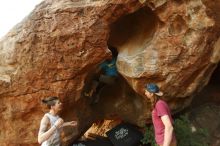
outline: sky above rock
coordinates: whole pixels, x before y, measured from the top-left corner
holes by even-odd
[[[40,3],[40,2],[44,0],[4,0],[0,1],[0,38],[4,36],[10,29],[18,23],[34,9],[36,5]]]

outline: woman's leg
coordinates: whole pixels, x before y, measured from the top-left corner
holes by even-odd
[[[98,82],[97,81],[93,81],[91,86],[91,90],[90,88],[87,92],[84,92],[84,95],[88,97],[91,97],[96,90],[97,86],[98,86]]]

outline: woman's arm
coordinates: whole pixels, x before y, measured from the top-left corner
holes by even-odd
[[[161,119],[164,125],[165,125],[165,129],[164,138],[163,146],[170,146],[172,139],[173,132],[173,128],[172,124],[168,115],[165,115],[161,117]]]
[[[55,124],[48,130],[47,129],[47,128],[49,124],[49,118],[46,116],[44,116],[41,121],[40,126],[39,132],[38,135],[38,143],[40,144],[44,142],[45,141],[50,138],[50,137],[56,130],[58,128],[62,125],[63,121],[61,118],[57,120]]]
[[[76,126],[77,125],[77,121],[69,121],[71,122],[67,122],[63,123],[62,127],[71,126]]]

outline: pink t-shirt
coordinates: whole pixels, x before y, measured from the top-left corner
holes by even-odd
[[[157,144],[162,145],[164,141],[164,137],[165,127],[161,119],[162,116],[167,115],[168,115],[172,123],[173,123],[173,119],[172,119],[170,110],[166,102],[162,100],[158,100],[155,106],[155,107],[152,112],[152,117],[154,128],[155,135],[155,139],[157,143]],[[175,136],[173,132],[173,136],[172,141],[175,140]]]

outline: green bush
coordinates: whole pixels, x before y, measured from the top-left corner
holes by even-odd
[[[192,132],[192,127],[189,120],[187,115],[183,115],[185,116],[180,116],[180,117],[174,120],[174,129],[178,145],[179,146],[209,146],[208,133],[206,130],[202,129],[196,129],[196,131]],[[157,146],[155,142],[153,126],[152,125],[150,126],[146,126],[145,129],[144,138],[142,139],[142,143],[145,144],[151,144],[151,146]]]
[[[154,130],[152,125],[150,126],[145,126],[144,130],[145,128],[144,138],[140,141],[144,144],[151,144],[151,146],[157,146],[155,141],[154,134]]]

